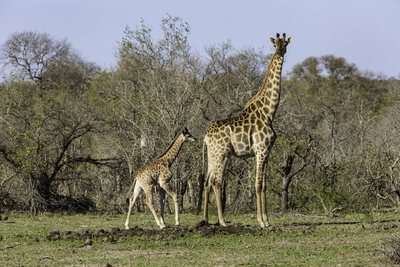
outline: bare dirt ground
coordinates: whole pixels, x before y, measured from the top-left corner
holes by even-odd
[[[203,237],[219,235],[236,235],[247,234],[262,235],[262,228],[258,229],[250,228],[250,226],[234,225],[224,227],[217,225],[212,225],[208,224],[204,221],[200,221],[189,227],[177,227],[157,230],[153,229],[144,229],[136,226],[128,230],[117,228],[113,228],[108,231],[103,229],[97,230],[86,230],[82,232],[67,231],[63,232],[56,231],[50,232],[46,239],[50,241],[61,240],[67,240],[71,241],[76,240],[82,240],[88,243],[93,237],[102,238],[102,242],[117,242],[120,238],[139,237],[143,237],[146,241],[171,240],[182,238],[188,235],[199,235]]]

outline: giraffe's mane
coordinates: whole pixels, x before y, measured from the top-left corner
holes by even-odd
[[[259,92],[252,98],[246,104],[244,109],[248,108],[251,104],[263,94],[266,89],[267,85],[268,78],[271,71],[272,65],[275,58],[278,54],[276,53],[275,52],[271,59],[269,66],[268,64],[267,72],[265,76],[263,84]]]
[[[155,158],[156,159],[162,158],[162,157],[166,155],[175,144],[182,133],[180,132],[179,132],[174,139],[167,149],[160,155]]]

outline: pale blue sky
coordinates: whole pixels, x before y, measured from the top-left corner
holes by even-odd
[[[295,64],[300,63],[309,56],[322,56],[328,54],[333,54],[338,57],[344,57],[349,63],[355,63],[361,71],[369,70],[378,73],[382,73],[389,77],[400,77],[400,0],[338,0],[332,1],[310,0],[265,1],[257,0],[212,0],[115,0],[111,1],[99,0],[0,0],[0,44],[4,43],[11,33],[32,30],[48,33],[56,38],[67,38],[74,48],[80,52],[84,59],[95,62],[103,68],[109,67],[117,62],[113,53],[121,40],[126,25],[133,29],[140,25],[140,18],[144,19],[147,25],[152,26],[155,39],[161,38],[162,34],[159,26],[162,18],[168,15],[180,17],[192,26],[189,41],[196,50],[203,54],[205,45],[231,40],[234,47],[241,48],[252,46],[256,48],[264,46],[265,53],[272,53],[269,38],[284,32],[293,38],[285,58],[284,72],[290,71]]]

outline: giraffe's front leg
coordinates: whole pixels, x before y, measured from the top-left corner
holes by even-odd
[[[162,229],[163,229],[163,226],[159,220],[154,208],[153,203],[153,194],[151,186],[147,187],[149,188],[144,189],[146,196],[146,203],[148,207],[152,213],[155,219],[158,226]]]
[[[180,225],[179,218],[179,205],[176,193],[171,189],[168,183],[163,183],[159,185],[173,198],[173,199],[175,207],[175,225],[178,226]]]
[[[257,186],[257,182],[256,181],[256,186],[257,204],[257,220],[259,223],[261,228],[267,228],[267,226],[264,221],[263,216],[263,211],[262,213],[263,207],[264,204],[265,206],[265,203],[262,203],[262,194],[261,189],[262,185]],[[259,187],[260,189],[257,188]]]
[[[262,218],[265,224],[265,228],[268,228],[270,225],[268,218],[268,215],[266,203],[266,178],[265,173],[266,175],[266,170],[267,164],[265,163],[263,170],[262,181],[263,179],[261,194],[261,202]]]
[[[261,204],[262,218],[265,224],[265,228],[268,228],[270,225],[268,218],[267,208],[266,201],[266,193],[267,185],[266,174],[267,166],[271,150],[272,146],[273,147],[275,138],[272,138],[267,148],[267,153],[263,163],[261,176],[262,180],[261,199]]]
[[[257,163],[256,180],[255,187],[257,199],[257,219],[262,229],[263,228],[267,228],[270,224],[266,225],[264,220],[266,215],[266,207],[265,190],[263,193],[263,188],[265,180],[266,179],[262,177],[264,173],[265,165],[265,161],[264,157],[261,156],[263,155],[257,155]]]

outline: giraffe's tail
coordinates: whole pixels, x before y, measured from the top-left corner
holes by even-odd
[[[131,192],[133,189],[135,185],[136,181],[136,177],[137,176],[133,175],[133,181],[129,191],[127,195],[126,201],[129,206],[129,203],[130,197]]]
[[[201,192],[204,186],[205,178],[205,149],[207,145],[206,139],[205,138],[203,142],[202,155],[202,172],[199,176],[198,179],[201,190]]]
[[[205,151],[206,141],[205,138],[203,142],[202,157],[203,162],[202,165],[202,171],[198,178],[199,189],[198,198],[198,202],[196,214],[199,214],[201,210],[202,202],[202,197],[204,189],[205,169],[205,158],[204,153]]]
[[[205,152],[206,141],[204,138],[203,142],[202,155],[202,174],[204,177],[205,169],[205,154],[204,156]]]

